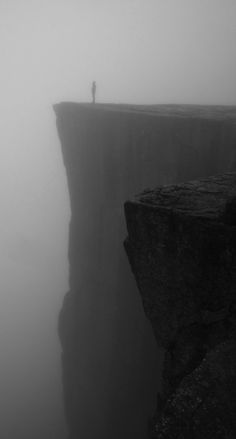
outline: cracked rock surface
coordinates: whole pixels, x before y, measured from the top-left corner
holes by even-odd
[[[134,275],[142,297],[145,312],[151,323],[158,344],[165,349],[165,358],[162,376],[162,389],[157,398],[157,409],[150,426],[150,438],[165,439],[236,438],[235,414],[236,410],[236,300],[235,287],[236,265],[236,173],[226,173],[221,175],[177,185],[169,185],[146,191],[125,204],[125,210],[128,233],[125,246]]]

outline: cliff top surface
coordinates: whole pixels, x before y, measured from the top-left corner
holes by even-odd
[[[176,185],[169,185],[158,187],[153,190],[147,190],[135,198],[134,202],[154,207],[159,209],[171,211],[181,214],[200,217],[212,220],[216,220],[236,226],[236,173],[225,173],[225,174],[199,180]]]
[[[111,112],[144,114],[161,117],[199,118],[217,120],[228,120],[236,122],[236,106],[210,105],[170,104],[148,105],[117,104],[107,103],[98,103],[94,104],[88,103],[62,102],[54,105],[54,109],[57,115],[60,112],[72,112],[84,110],[86,111],[90,110],[95,111],[106,111]]]

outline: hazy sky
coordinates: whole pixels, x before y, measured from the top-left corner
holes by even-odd
[[[0,142],[1,153],[0,168],[0,199],[1,207],[0,240],[1,245],[0,282],[1,286],[0,307],[0,438],[33,439],[58,437],[64,421],[59,422],[62,413],[59,364],[60,349],[56,334],[57,314],[67,287],[67,238],[69,214],[69,202],[52,104],[63,100],[86,101],[91,99],[90,90],[91,81],[96,80],[98,84],[97,99],[102,102],[153,103],[193,103],[236,104],[236,57],[235,53],[236,31],[236,0],[0,0],[0,111],[1,119]],[[26,422],[28,414],[32,422]],[[32,430],[37,425],[37,434]]]
[[[90,91],[89,84],[94,78],[99,82],[98,96],[101,101],[150,102],[230,103],[234,104],[236,99],[236,89],[234,85],[236,69],[235,51],[236,31],[235,21],[236,13],[236,0],[55,0],[1,0],[0,21],[1,36],[0,41],[4,96],[13,96],[15,103],[30,105],[39,101],[64,99],[88,100]]]

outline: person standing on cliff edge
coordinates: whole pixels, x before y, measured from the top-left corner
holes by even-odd
[[[92,83],[92,89],[91,87],[92,95],[92,103],[95,104],[96,90],[96,83],[94,80]]]

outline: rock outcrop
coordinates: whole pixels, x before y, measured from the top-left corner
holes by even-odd
[[[59,330],[63,351],[63,382],[66,416],[71,439],[101,437],[105,439],[144,439],[147,435],[147,418],[153,412],[156,402],[156,390],[159,385],[163,356],[157,348],[150,324],[144,314],[142,303],[123,248],[123,243],[126,233],[123,205],[124,201],[145,188],[163,184],[176,183],[186,180],[236,169],[236,109],[227,107],[159,106],[98,105],[63,103],[55,106],[58,128],[67,175],[71,206],[71,217],[69,241],[70,290],[65,298],[59,321]],[[170,324],[169,332],[174,331]]]
[[[235,288],[236,274],[236,173],[227,173],[218,176],[182,184],[159,187],[152,191],[147,191],[125,205],[128,233],[128,237],[125,243],[127,254],[141,294],[146,315],[151,322],[157,342],[165,351],[165,356],[162,379],[162,389],[158,396],[157,411],[150,428],[150,437],[158,439],[211,439],[216,438],[227,439],[236,437],[236,292]]]

